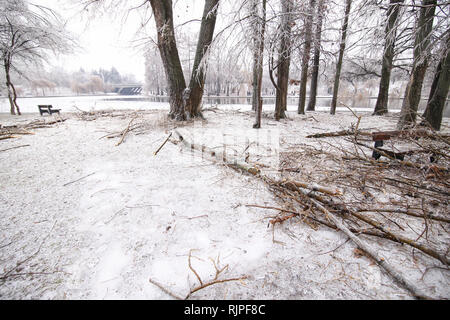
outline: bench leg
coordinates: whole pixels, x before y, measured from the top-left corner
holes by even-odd
[[[372,158],[375,158],[373,159],[378,160],[381,156],[381,154],[377,151],[374,150],[372,154]],[[375,141],[374,149],[375,148],[382,147],[383,145],[383,140],[378,140],[380,141]]]

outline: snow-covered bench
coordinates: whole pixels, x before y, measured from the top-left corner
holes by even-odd
[[[58,113],[59,114],[61,109],[53,109],[53,106],[51,105],[38,105],[39,111],[41,116],[43,116],[44,113],[48,113],[50,115],[54,113]]]
[[[392,152],[388,150],[382,149],[383,143],[385,140],[389,140],[393,137],[399,136],[403,132],[399,131],[385,131],[381,132],[376,132],[372,133],[372,140],[375,142],[374,149],[371,157],[377,160],[383,155],[377,150],[379,150],[388,155],[396,159],[402,160],[403,162],[405,154],[404,153],[396,152]]]

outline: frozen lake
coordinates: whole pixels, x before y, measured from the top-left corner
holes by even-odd
[[[146,110],[163,109],[169,110],[168,97],[142,96],[95,95],[97,96],[72,96],[32,97],[22,97],[17,99],[20,108],[22,113],[38,113],[37,105],[44,105],[49,104],[65,112],[73,112],[79,109],[84,111],[118,109],[142,109]],[[246,111],[251,110],[251,97],[204,97],[204,108],[219,105],[221,109],[228,109]],[[355,104],[354,110],[369,112],[373,110],[376,99],[372,97]],[[317,99],[317,111],[328,111],[331,99],[331,97],[319,97]],[[275,97],[264,97],[264,111],[271,111],[274,109]],[[9,113],[10,108],[7,97],[0,97],[0,113]],[[293,111],[297,110],[298,97],[288,97],[288,110]],[[401,105],[401,99],[395,99],[390,102],[390,110],[395,112],[399,110]],[[444,114],[445,118],[450,116],[450,110],[448,100]],[[423,110],[427,100],[423,99],[419,109]],[[337,107],[338,111],[349,111],[347,108]],[[347,104],[351,105],[351,101]]]

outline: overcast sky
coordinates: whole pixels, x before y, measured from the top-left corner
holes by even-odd
[[[78,70],[81,66],[87,71],[94,69],[102,68],[109,69],[113,66],[122,74],[130,73],[135,75],[137,80],[144,81],[144,59],[142,50],[133,47],[133,40],[136,39],[136,30],[138,30],[140,20],[137,12],[130,15],[123,26],[119,18],[109,15],[93,14],[94,18],[88,18],[88,15],[79,15],[80,7],[73,4],[78,1],[72,0],[31,0],[32,3],[44,5],[58,12],[68,21],[67,28],[78,37],[81,48],[75,55],[67,56],[60,56],[55,65],[62,67],[67,70]],[[184,21],[196,18],[201,18],[202,9],[203,11],[204,0],[176,1],[176,20],[180,21]],[[150,20],[150,27],[154,28],[154,21]],[[154,39],[156,34],[150,34]]]

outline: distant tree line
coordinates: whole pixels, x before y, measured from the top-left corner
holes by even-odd
[[[359,0],[347,0],[339,2],[328,0],[296,1],[292,0],[270,1],[269,8],[265,0],[238,0],[235,7],[228,5],[221,17],[230,17],[232,22],[213,37],[214,27],[208,18],[214,17],[222,1],[206,1],[196,51],[197,63],[194,63],[189,86],[184,83],[183,63],[177,45],[177,31],[174,26],[172,1],[150,0],[157,31],[157,44],[166,76],[166,92],[171,98],[171,114],[177,114],[176,119],[185,119],[184,111],[195,117],[183,104],[183,92],[187,87],[190,96],[188,101],[192,101],[193,85],[219,94],[228,93],[230,83],[248,82],[252,84],[253,104],[257,110],[263,93],[261,80],[268,75],[275,92],[276,99],[274,116],[276,120],[284,118],[287,107],[287,96],[292,84],[298,85],[298,114],[315,110],[317,91],[320,77],[325,78],[331,95],[330,113],[335,115],[337,107],[342,103],[342,80],[349,83],[357,90],[357,81],[374,80],[378,83],[378,95],[373,115],[382,115],[389,111],[390,83],[400,75],[406,82],[398,125],[399,129],[415,125],[417,117],[439,130],[448,93],[449,79],[449,2],[441,0],[387,0],[381,1]],[[420,117],[418,108],[427,80],[431,85],[426,110]],[[238,46],[221,37],[227,28],[232,30],[234,39],[240,38]],[[153,52],[153,60],[149,58],[150,63],[157,65],[157,57]],[[226,60],[235,66],[220,67]],[[257,64],[268,68],[263,74]],[[309,101],[306,100],[309,79]],[[214,55],[215,48],[221,53]]]
[[[70,72],[60,68],[53,68],[49,72],[41,69],[35,70],[29,70],[26,80],[19,75],[21,74],[12,73],[11,78],[22,85],[16,87],[16,91],[18,96],[26,94],[37,96],[55,95],[62,94],[74,94],[78,95],[85,94],[97,94],[113,92],[115,85],[126,84],[135,84],[138,82],[133,74],[120,74],[116,67],[112,67],[108,70],[101,68],[90,71],[86,71],[82,68],[74,72]]]
[[[448,93],[449,81],[450,2],[443,0],[347,0],[343,1],[323,0],[239,0],[235,1],[205,0],[201,19],[192,19],[179,25],[177,10],[186,3],[169,0],[130,1],[116,0],[84,0],[79,2],[85,10],[92,6],[118,12],[139,11],[146,44],[146,61],[147,90],[154,94],[164,94],[169,96],[171,118],[178,120],[200,117],[203,94],[230,95],[235,94],[252,96],[255,114],[260,116],[262,95],[275,93],[274,119],[279,120],[286,117],[288,94],[298,94],[298,114],[315,110],[319,89],[325,87],[331,96],[330,113],[334,116],[339,106],[346,105],[344,97],[350,94],[354,98],[361,94],[360,82],[369,82],[376,90],[377,99],[373,114],[382,115],[389,111],[393,93],[403,97],[398,124],[399,129],[415,126],[418,118],[435,129],[439,130]],[[63,50],[66,38],[57,33],[39,33],[42,28],[39,18],[33,21],[36,10],[21,10],[29,7],[24,0],[0,1],[8,15],[1,19],[2,59],[5,71],[6,86],[13,113],[16,94],[10,75],[12,70],[18,72],[20,64],[16,61],[35,61],[43,58],[43,52],[50,50]],[[81,71],[70,85],[74,91],[81,93],[99,89],[117,76],[110,72],[99,70],[86,78]],[[183,30],[188,23],[198,23],[199,29],[195,35]],[[392,88],[393,80],[405,79],[405,89]],[[426,110],[422,115],[418,112],[422,96],[427,97]],[[57,23],[47,15],[41,14],[46,20],[46,26]],[[25,44],[35,41],[33,46],[17,49],[27,36]],[[260,123],[257,115],[255,127]],[[151,24],[155,29],[146,30]]]

